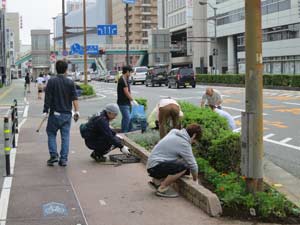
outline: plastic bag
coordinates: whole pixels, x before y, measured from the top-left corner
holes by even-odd
[[[147,125],[147,121],[145,112],[144,107],[143,105],[138,105],[136,106],[132,106],[132,108],[130,118],[130,128],[129,126],[130,131],[141,130],[142,132],[146,131]]]

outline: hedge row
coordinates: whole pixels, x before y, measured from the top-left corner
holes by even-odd
[[[233,84],[244,85],[245,83],[245,75],[230,74],[222,75],[213,75],[201,74],[196,76],[197,82],[202,83],[210,83],[229,84]],[[264,86],[295,87],[300,87],[300,75],[263,75],[263,82]]]
[[[82,90],[82,95],[85,96],[90,96],[95,94],[95,92],[92,86],[88,84],[81,84],[80,86]]]

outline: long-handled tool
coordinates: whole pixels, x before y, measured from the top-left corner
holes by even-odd
[[[38,132],[39,132],[43,124],[47,119],[49,117],[44,117],[41,122],[40,125],[39,125],[37,130],[35,131]]]

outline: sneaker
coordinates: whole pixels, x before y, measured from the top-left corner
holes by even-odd
[[[92,158],[97,162],[106,162],[106,157],[97,155],[96,154],[94,151],[93,153],[91,153],[90,157]]]
[[[156,192],[156,195],[162,197],[171,198],[175,198],[179,196],[177,192],[176,193],[173,189],[169,188],[165,188],[164,190],[160,190],[160,188],[158,188]]]
[[[59,166],[66,167],[67,166],[67,162],[65,160],[61,160],[58,162]]]
[[[47,165],[50,166],[54,166],[54,163],[58,162],[58,156],[51,156],[49,160],[47,161]]]
[[[157,191],[157,190],[159,187],[160,186],[156,184],[152,181],[149,181],[148,184],[150,187],[151,188],[156,191]]]

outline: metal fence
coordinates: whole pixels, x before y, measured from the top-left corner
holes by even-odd
[[[4,150],[5,154],[6,170],[6,176],[10,176],[11,175],[10,166],[10,153],[12,149],[17,147],[16,144],[16,134],[18,134],[18,107],[17,100],[14,100],[13,104],[4,117]]]

